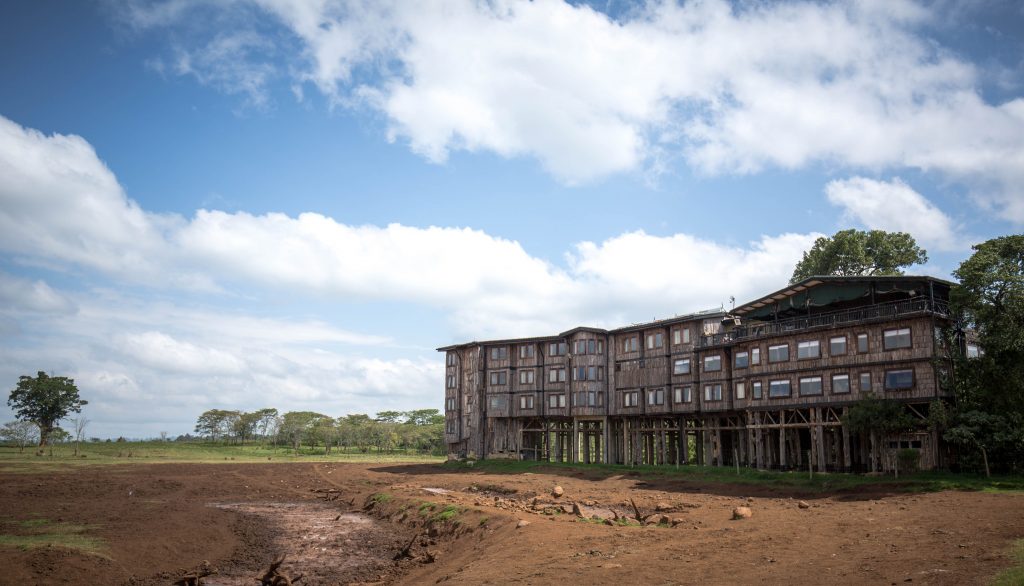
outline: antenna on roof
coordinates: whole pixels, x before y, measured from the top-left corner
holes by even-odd
[[[735,308],[735,298],[734,296],[730,296],[731,308],[733,311]]]

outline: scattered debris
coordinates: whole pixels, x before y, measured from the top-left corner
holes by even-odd
[[[211,566],[209,562],[204,560],[196,569],[183,575],[180,579],[173,583],[176,586],[201,586],[205,583],[204,578],[218,573],[217,569]]]
[[[293,578],[281,570],[281,565],[284,563],[286,556],[281,554],[281,557],[270,564],[269,569],[260,577],[256,579],[260,581],[261,586],[291,586],[302,580],[303,574],[300,574]]]

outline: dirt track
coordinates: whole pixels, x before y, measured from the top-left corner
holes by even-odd
[[[89,526],[89,533],[107,542],[106,557],[57,548],[20,549],[0,546],[1,584],[168,584],[206,560],[220,571],[209,584],[259,583],[251,579],[279,553],[288,553],[287,571],[306,574],[301,584],[369,583],[448,584],[562,583],[597,584],[983,584],[1009,562],[1004,555],[1011,541],[1024,536],[1024,495],[954,492],[917,495],[866,492],[813,497],[733,486],[696,485],[681,479],[644,479],[628,476],[588,478],[584,472],[554,469],[551,474],[452,473],[431,465],[318,464],[159,464],[83,468],[49,475],[3,474],[0,478],[0,508],[6,534],[20,531],[18,522],[41,519]],[[672,525],[627,527],[586,522],[569,512],[557,512],[556,503],[577,503],[585,514],[633,516],[631,498],[646,515],[660,505]],[[462,511],[451,521],[430,523],[450,503]],[[739,504],[752,508],[753,518],[733,522],[730,511]],[[391,561],[395,554],[420,533],[403,560]],[[548,494],[557,483],[566,493],[557,501]],[[387,495],[367,507],[371,494]]]

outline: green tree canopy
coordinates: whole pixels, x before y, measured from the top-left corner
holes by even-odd
[[[901,275],[904,267],[928,262],[926,250],[919,247],[913,237],[904,232],[887,232],[879,230],[863,231],[850,229],[837,232],[831,237],[821,237],[816,240],[811,250],[805,251],[801,260],[796,266],[790,282],[794,283],[813,276],[854,276]]]
[[[79,413],[87,401],[81,399],[73,379],[65,377],[52,377],[40,370],[36,377],[21,376],[17,385],[11,392],[7,403],[15,412],[18,419],[32,422],[40,428],[40,446],[46,445],[58,422],[67,416],[69,412]]]

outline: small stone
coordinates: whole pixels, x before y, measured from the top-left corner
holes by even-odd
[[[671,511],[674,508],[669,503],[665,502],[658,502],[656,505],[655,510],[659,512]]]
[[[748,507],[735,507],[732,512],[732,519],[736,520],[741,519],[746,519],[752,517],[752,510]]]
[[[527,526],[530,525],[530,522],[526,520],[519,520],[516,526],[518,528],[522,528]]]
[[[676,517],[670,520],[671,525],[674,527],[685,522],[685,519]]]
[[[552,496],[556,498],[561,497],[564,493],[564,489],[560,486],[556,485],[552,490]]]
[[[802,500],[798,502],[798,507],[801,509],[807,509],[811,506],[806,502]]]

